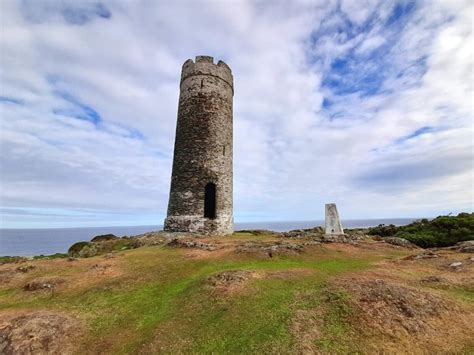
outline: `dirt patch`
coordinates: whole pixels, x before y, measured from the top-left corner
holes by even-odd
[[[6,270],[0,270],[0,284],[5,284],[9,283],[16,273],[14,270],[8,269],[4,269]]]
[[[47,311],[38,311],[20,315],[0,315],[0,353],[8,355],[13,354],[70,354],[74,352],[73,339],[77,338],[77,334],[79,329],[78,322],[73,318],[69,316]]]
[[[33,280],[29,282],[24,286],[24,290],[29,291],[52,291],[56,289],[59,285],[64,283],[65,281],[64,279],[57,277],[42,277]]]
[[[17,274],[25,274],[36,268],[36,266],[27,264],[18,267],[14,269],[9,268],[1,270],[0,271],[0,283],[2,284],[6,284],[10,282]]]
[[[112,267],[111,269],[112,265],[110,264],[103,264],[97,263],[99,264],[93,264],[95,265],[91,266],[90,271],[94,272],[95,273],[104,274],[108,273],[113,272]]]
[[[290,332],[296,340],[295,345],[297,354],[313,354],[318,353],[317,351],[316,342],[323,337],[324,319],[324,313],[322,308],[313,308],[315,309],[301,310],[296,310],[290,325]]]
[[[404,347],[414,352],[421,352],[440,347],[447,350],[455,350],[459,344],[465,344],[474,331],[474,315],[471,309],[464,308],[450,300],[428,292],[379,279],[349,279],[337,282],[338,287],[351,296],[350,301],[351,307],[355,310],[351,324],[357,331],[366,334],[366,339],[376,336],[377,341],[367,345],[369,349],[377,343],[383,343],[388,351],[392,346],[399,351]],[[436,280],[430,278],[431,283]]]
[[[355,297],[356,304],[362,311],[366,315],[372,326],[378,327],[381,332],[390,329],[398,331],[404,329],[407,333],[412,334],[426,330],[428,324],[425,320],[431,317],[440,317],[445,313],[460,311],[453,305],[443,300],[428,293],[408,288],[404,286],[389,283],[383,280],[371,280],[362,282],[349,282],[344,288]]]
[[[353,313],[347,302],[347,295],[337,289],[327,287],[321,290],[317,289],[305,291],[297,295],[294,305],[295,309],[290,325],[290,331],[295,341],[295,353],[301,354],[330,353],[359,353],[359,349],[354,346],[357,344],[357,335],[349,325],[349,317]]]
[[[227,294],[236,292],[243,289],[249,280],[263,277],[261,274],[255,271],[247,270],[227,270],[222,272],[212,275],[207,279],[207,283],[215,289],[218,293],[222,293]]]
[[[236,251],[239,253],[258,253],[266,255],[270,258],[279,254],[286,253],[298,253],[303,252],[304,248],[303,244],[297,243],[280,242],[268,243],[262,242],[251,241],[241,244],[236,247]]]
[[[433,284],[446,283],[447,281],[443,278],[436,276],[428,276],[420,279],[421,284],[422,283],[429,284]]]
[[[242,270],[229,270],[210,276],[208,279],[209,283],[214,286],[219,286],[226,285],[243,282],[249,279],[252,275],[252,271]]]

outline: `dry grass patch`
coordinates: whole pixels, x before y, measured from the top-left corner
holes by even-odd
[[[0,353],[8,355],[11,354],[73,354],[75,347],[75,339],[78,339],[81,329],[80,324],[75,318],[61,313],[48,311],[40,311],[26,312],[7,313],[0,314]]]
[[[472,307],[465,307],[451,300],[440,295],[384,280],[360,277],[337,281],[336,286],[350,295],[350,304],[354,312],[351,323],[358,333],[363,335],[364,348],[373,353],[378,352],[381,348],[389,352],[400,352],[422,353],[431,352],[435,349],[442,349],[453,352],[461,350],[468,342],[474,331],[474,315]]]

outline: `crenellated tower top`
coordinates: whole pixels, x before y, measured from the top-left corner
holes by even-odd
[[[214,58],[210,56],[196,56],[194,63],[192,59],[189,59],[183,64],[180,85],[187,79],[193,76],[202,75],[212,76],[218,78],[222,80],[229,85],[233,93],[233,79],[232,72],[229,66],[224,62],[220,60],[217,64],[214,64]]]

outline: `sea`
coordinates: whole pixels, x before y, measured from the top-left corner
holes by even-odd
[[[88,241],[97,235],[106,234],[110,233],[119,236],[132,236],[152,231],[162,230],[162,225],[148,226],[120,226],[77,228],[26,229],[0,229],[0,256],[25,256],[48,255],[58,253],[66,253],[69,247],[76,242],[81,241]],[[273,222],[243,222],[234,224],[234,230],[255,229],[264,229],[282,232],[297,229],[302,229],[325,225],[323,220],[317,221],[295,221]],[[376,226],[382,224],[406,225],[420,218],[400,218],[396,219],[371,219],[343,220],[343,228],[364,228]]]

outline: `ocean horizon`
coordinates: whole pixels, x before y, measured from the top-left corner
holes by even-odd
[[[73,244],[80,241],[88,241],[97,235],[106,234],[114,234],[120,237],[125,236],[134,236],[148,232],[162,230],[163,225],[144,225],[140,226],[116,226],[94,227],[66,228],[56,228],[0,229],[0,256],[24,256],[47,255],[58,253],[66,253],[69,247]],[[294,229],[299,229],[310,228],[324,225],[324,220],[316,220],[312,221],[292,221],[270,222],[238,222],[234,223],[234,230],[253,229],[265,229],[282,232]],[[383,219],[361,219],[347,220],[343,221],[343,228],[366,228],[376,226],[380,224],[386,224],[403,225],[408,224],[420,218],[387,218]]]

